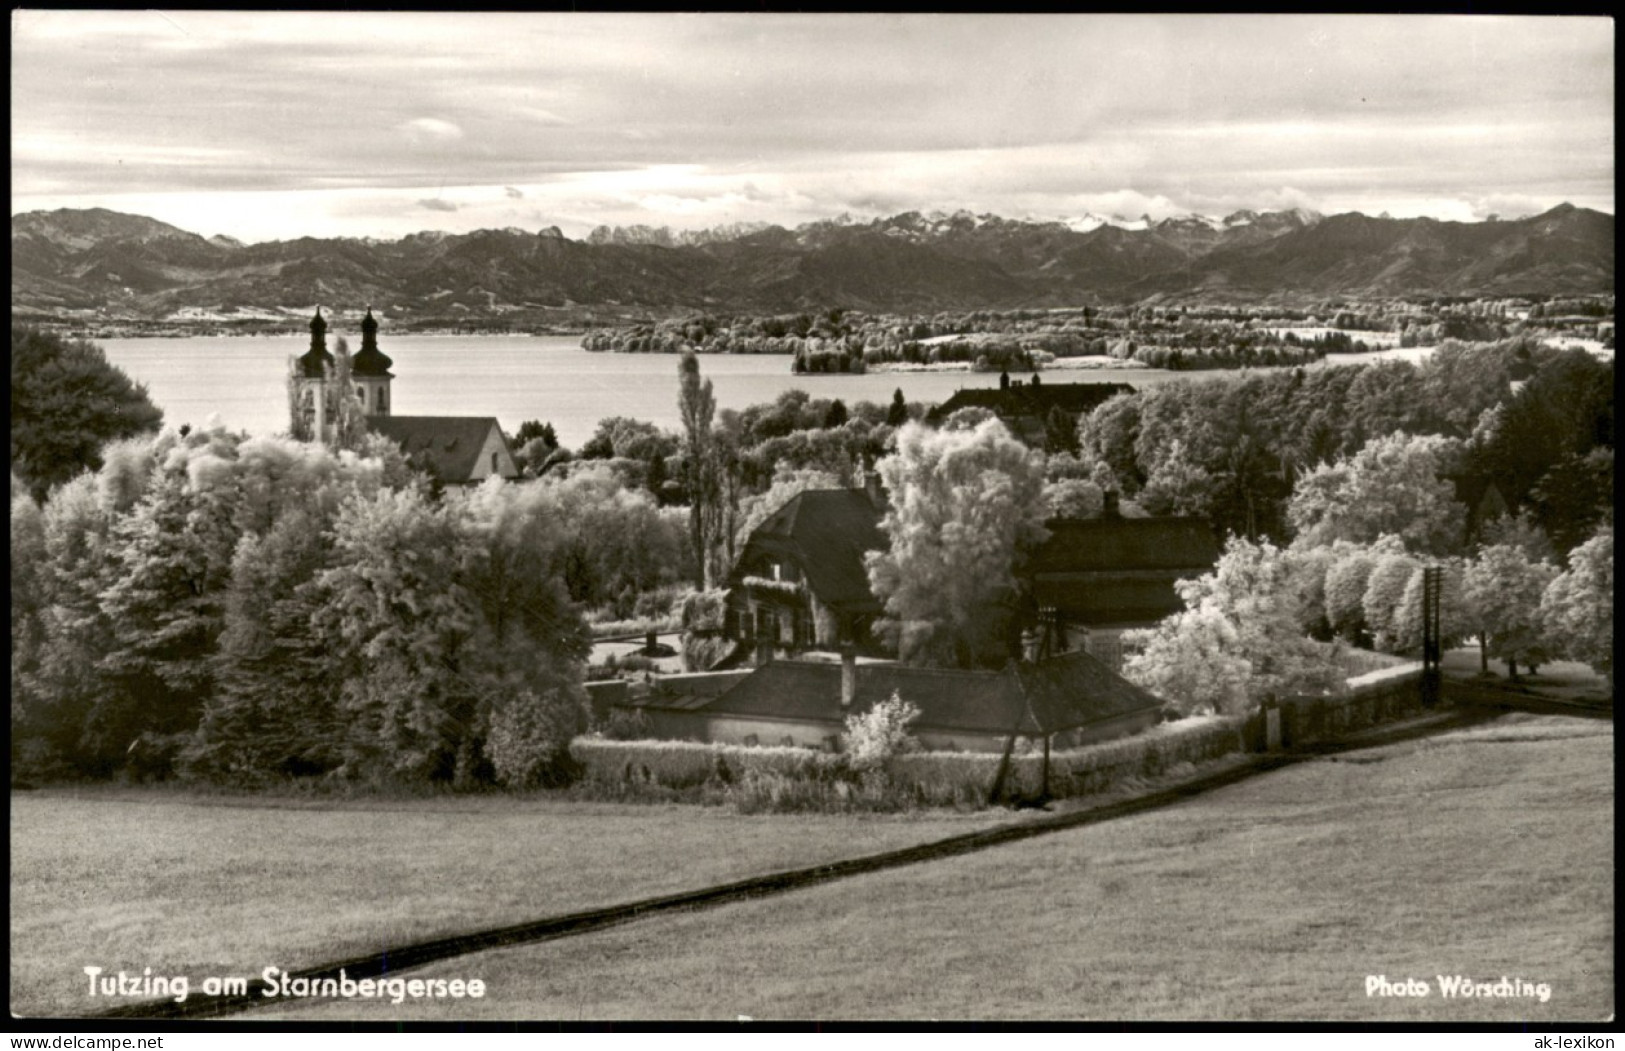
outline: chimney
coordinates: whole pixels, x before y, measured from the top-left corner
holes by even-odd
[[[1119,492],[1114,489],[1106,489],[1103,494],[1103,503],[1102,518],[1120,518],[1119,499]]]
[[[1029,663],[1037,663],[1040,638],[1037,631],[1030,627],[1022,630],[1021,635],[1021,647],[1023,660]]]
[[[1039,610],[1039,631],[1040,635],[1039,654],[1041,658],[1053,657],[1065,651],[1065,638],[1061,627],[1059,613],[1054,606],[1045,606]]]
[[[865,472],[865,490],[872,504],[877,511],[884,511],[887,503],[887,495],[881,481],[881,477],[878,471],[871,469]]]
[[[840,705],[843,713],[850,711],[855,697],[856,677],[855,647],[848,641],[840,646],[841,660],[841,680]]]

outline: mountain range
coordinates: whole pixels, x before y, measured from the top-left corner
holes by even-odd
[[[457,234],[422,232],[394,240],[307,237],[254,244],[196,234],[149,218],[100,209],[29,212],[11,218],[13,316],[93,313],[106,318],[149,319],[303,311],[318,303],[351,310],[369,304],[394,319],[469,319],[541,315],[561,309],[662,313],[690,310],[780,312],[831,306],[889,312],[1071,306],[1087,303],[1194,299],[1244,301],[1268,298],[1612,294],[1614,277],[1614,216],[1565,204],[1533,217],[1472,223],[1291,211],[1128,220],[1083,216],[1051,223],[983,214],[910,212],[876,220],[832,219],[787,228],[748,223],[680,234],[658,227],[599,228],[578,242],[551,226],[536,233],[513,228]]]

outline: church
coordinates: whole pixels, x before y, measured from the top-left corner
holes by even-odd
[[[361,324],[363,345],[350,361],[349,377],[369,431],[388,437],[399,444],[409,459],[448,486],[478,485],[491,476],[514,479],[520,475],[511,449],[495,417],[449,416],[400,416],[391,414],[392,359],[379,350],[377,338],[378,323],[369,308]],[[344,378],[336,374],[337,361],[326,345],[327,324],[318,307],[310,323],[311,340],[306,352],[294,360],[292,393],[304,431],[318,441],[328,440],[340,414],[338,385]]]

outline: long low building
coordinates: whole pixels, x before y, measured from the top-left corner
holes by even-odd
[[[1126,518],[1118,513],[1115,494],[1108,494],[1106,512],[1097,519],[1051,519],[1045,524],[1051,536],[1029,559],[1025,572],[1036,607],[1056,613],[1062,647],[1085,649],[1114,669],[1123,663],[1121,636],[1128,630],[1150,627],[1185,608],[1176,589],[1177,580],[1198,578],[1212,571],[1221,554],[1218,541],[1206,520],[1189,517]]]
[[[1140,732],[1161,720],[1163,704],[1156,696],[1126,680],[1085,652],[1078,651],[1037,662],[1013,662],[1001,671],[967,671],[913,667],[890,662],[775,660],[758,668],[716,696],[663,697],[656,693],[629,703],[644,713],[653,737],[751,745],[784,745],[836,750],[847,716],[866,711],[895,693],[922,712],[911,731],[930,750],[1002,752],[1013,738],[1040,741],[1047,737],[1052,747],[1068,748]]]

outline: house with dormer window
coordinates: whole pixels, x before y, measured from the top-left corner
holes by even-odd
[[[752,532],[729,577],[724,633],[757,663],[814,649],[833,650],[848,641],[864,652],[876,649],[871,627],[883,608],[871,591],[864,562],[866,552],[884,549],[887,541],[879,526],[885,500],[878,476],[872,474],[865,489],[809,489],[790,498]]]

